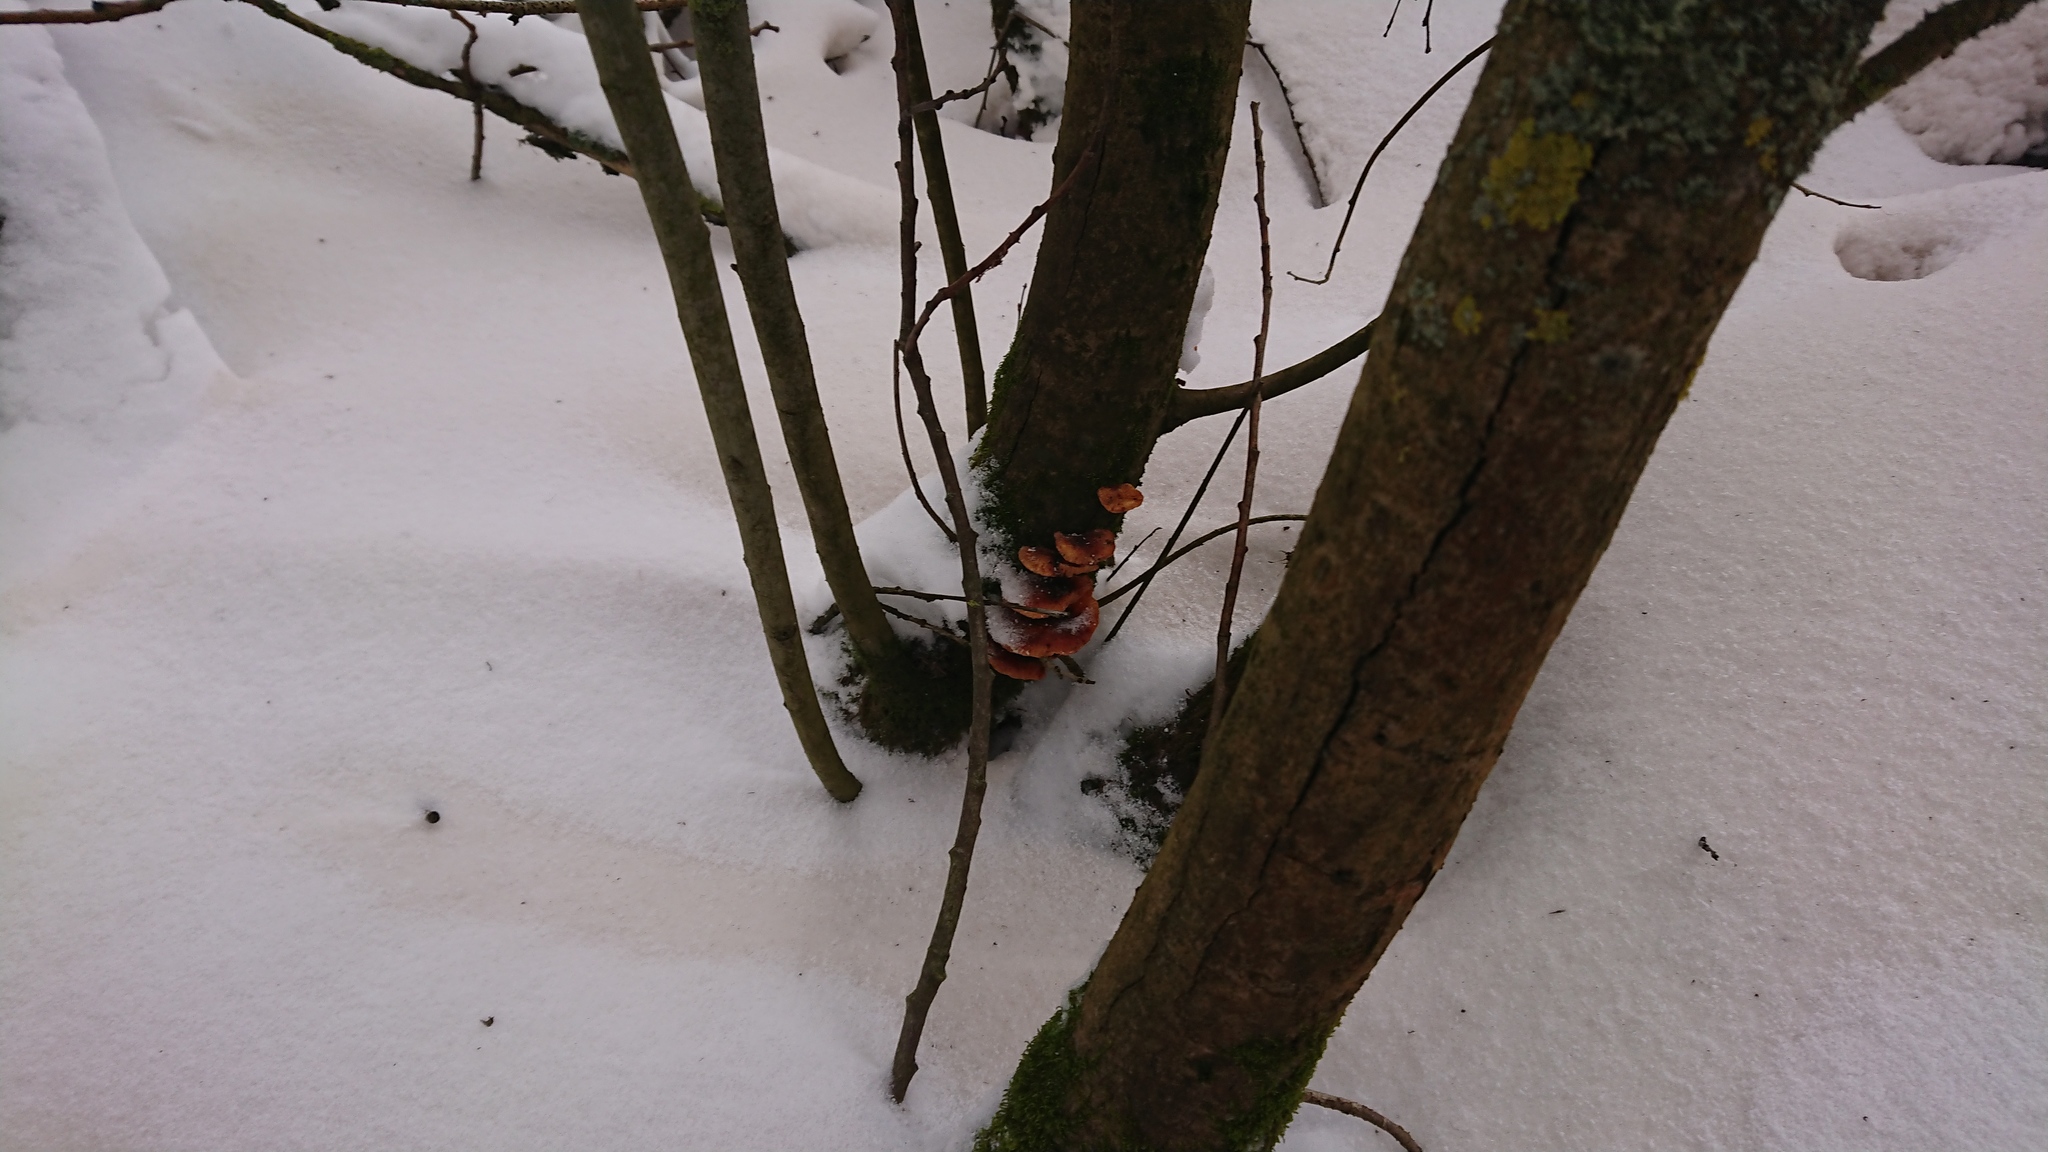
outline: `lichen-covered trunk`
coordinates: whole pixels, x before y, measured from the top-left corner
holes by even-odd
[[[1026,306],[1011,350],[996,374],[988,428],[974,461],[995,500],[984,516],[1008,544],[1051,545],[1053,532],[1081,533],[1118,524],[1097,498],[1098,488],[1137,482],[1172,406],[1177,366],[1219,195],[1249,19],[1250,0],[1190,0],[1169,4],[1127,0],[1078,0],[1072,7],[1069,74],[1052,181],[1057,188],[1093,146],[1097,157],[1048,214]]]
[[[1788,187],[1824,138],[1883,0],[1773,0],[1737,5],[1515,0],[1398,273],[1359,386],[1287,576],[1185,807],[1085,989],[1033,1042],[980,1146],[987,1149],[1240,1149],[1270,1147],[1287,1125],[1331,1031],[1445,858],[1537,671],[1619,522],[1634,485]]]

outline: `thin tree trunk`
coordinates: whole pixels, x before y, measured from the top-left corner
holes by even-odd
[[[1071,56],[1053,182],[1064,180],[1093,141],[1101,138],[1099,162],[1048,215],[1028,300],[1013,346],[996,375],[989,425],[974,460],[994,499],[984,515],[1008,546],[1052,544],[1052,532],[1082,533],[1119,524],[1097,499],[1098,488],[1138,482],[1154,443],[1173,412],[1178,362],[1220,191],[1249,19],[1250,0],[1191,0],[1170,4],[1132,0],[1077,0],[1072,9]]]
[[[1031,1044],[982,1149],[1238,1149],[1271,1147],[1287,1126],[1332,1029],[1444,860],[1537,671],[1617,525],[1637,479],[1789,186],[1829,131],[1883,0],[1796,0],[1653,8],[1585,0],[1515,0],[1416,229],[1298,549],[1185,807],[1085,989]]]
[[[969,268],[960,228],[936,109],[914,113],[913,122],[925,177],[925,184],[948,282],[958,281]],[[986,423],[988,406],[984,368],[971,290],[963,288],[950,302],[962,372],[967,428],[970,437]],[[933,96],[916,13],[915,0],[890,0],[895,29],[904,56],[912,106],[929,103]]]
[[[745,0],[692,0],[692,27],[728,228],[792,466],[822,565],[864,678],[855,717],[870,737],[889,747],[929,753],[953,742],[967,721],[968,704],[958,683],[926,672],[888,623],[864,566],[819,395],[805,327],[791,281],[763,127]]]
[[[638,184],[670,278],[673,295],[734,512],[764,634],[787,708],[814,771],[832,797],[846,803],[857,796],[862,786],[841,761],[814,690],[787,575],[774,508],[733,342],[709,237],[654,70],[642,21],[632,0],[579,0],[578,8],[607,100],[639,176]]]

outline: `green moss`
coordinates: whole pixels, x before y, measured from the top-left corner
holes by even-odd
[[[1072,1138],[1078,1121],[1069,1109],[1069,1098],[1088,1066],[1073,1049],[1073,1031],[1085,985],[1069,993],[1066,1004],[1043,1025],[1023,1054],[993,1118],[975,1137],[973,1152],[1073,1152]]]
[[[1281,1139],[1292,1120],[1335,1027],[1335,1021],[1313,1033],[1296,1039],[1254,1041],[1231,1049],[1222,1057],[1243,1072],[1256,1087],[1253,1102],[1220,1125],[1221,1147],[1233,1149],[1269,1150]]]

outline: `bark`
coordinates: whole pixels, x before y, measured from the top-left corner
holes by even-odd
[[[958,282],[969,267],[963,243],[937,113],[935,109],[916,112],[912,117],[931,210],[948,282]],[[970,437],[987,422],[986,380],[971,290],[963,287],[950,303],[962,373],[967,429]],[[929,103],[933,97],[917,20],[915,0],[890,0],[913,107]]]
[[[733,508],[756,603],[784,701],[814,772],[834,799],[851,802],[862,788],[840,759],[814,690],[790,588],[772,498],[747,400],[700,200],[690,181],[647,46],[644,25],[632,0],[579,0],[579,10],[605,95],[639,174],[638,184],[670,279],[678,313]]]
[[[1786,191],[1830,129],[1883,0],[1797,0],[1685,6],[1594,0],[1515,0],[1410,244],[1300,545],[1185,806],[1085,989],[1035,1039],[980,1145],[986,1149],[1269,1148],[1289,1122],[1331,1030],[1444,860],[1538,669],[1618,522],[1635,483]]]
[[[1056,186],[1094,145],[1099,161],[1048,214],[1029,296],[1013,347],[996,375],[989,425],[974,460],[991,500],[986,521],[1008,545],[1051,544],[1053,531],[1080,533],[1119,524],[1097,501],[1097,488],[1138,481],[1175,400],[1175,373],[1220,191],[1248,25],[1250,0],[1204,0],[1162,5],[1131,0],[1081,0],[1073,6],[1069,74],[1053,173]]]
[[[692,28],[728,229],[792,467],[824,571],[861,676],[854,718],[872,740],[898,750],[932,753],[952,744],[967,724],[969,704],[950,653],[907,644],[890,627],[865,569],[818,391],[807,335],[792,283],[768,157],[746,5],[743,0],[693,0]]]

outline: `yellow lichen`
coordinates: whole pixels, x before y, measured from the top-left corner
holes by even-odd
[[[1569,311],[1536,309],[1533,313],[1535,323],[1526,332],[1531,340],[1545,344],[1556,344],[1568,339],[1570,335]]]
[[[1477,334],[1481,328],[1484,318],[1476,303],[1474,297],[1468,294],[1459,300],[1454,309],[1451,320],[1452,326],[1460,335],[1471,336]]]
[[[1774,125],[1772,120],[1767,117],[1757,117],[1748,127],[1744,141],[1745,147],[1755,148],[1769,135]]]
[[[1534,119],[1521,120],[1502,153],[1491,160],[1480,188],[1483,198],[1479,219],[1483,227],[1491,228],[1496,223],[1521,224],[1537,229],[1549,229],[1561,222],[1577,199],[1579,183],[1592,159],[1592,146],[1567,133],[1552,133],[1536,136]]]

